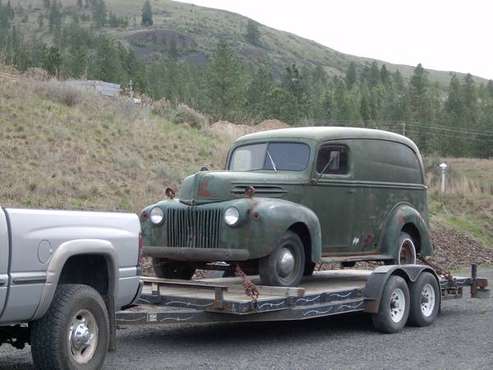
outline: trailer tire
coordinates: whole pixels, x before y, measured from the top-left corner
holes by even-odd
[[[399,276],[393,275],[386,282],[380,303],[378,313],[372,315],[373,326],[379,331],[385,333],[395,333],[401,331],[405,325],[408,319],[410,308],[410,295],[408,286],[405,280]]]
[[[296,286],[300,283],[305,271],[305,255],[304,246],[299,236],[295,232],[287,231],[281,238],[271,254],[260,259],[259,264],[259,273],[262,284],[274,286]]]
[[[439,311],[441,293],[439,285],[434,275],[429,272],[423,272],[415,282],[410,287],[410,296],[411,300],[410,307],[409,324],[414,326],[421,327],[427,326],[433,323],[437,316]]]
[[[41,319],[34,321],[31,325],[31,350],[34,364],[37,369],[63,370],[98,369],[102,367],[109,347],[110,333],[109,315],[105,304],[100,294],[90,286],[78,284],[65,284],[58,287],[49,310]]]

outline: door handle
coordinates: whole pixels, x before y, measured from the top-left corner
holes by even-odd
[[[354,189],[351,189],[347,190],[347,193],[351,193],[352,194],[356,192],[356,190]]]

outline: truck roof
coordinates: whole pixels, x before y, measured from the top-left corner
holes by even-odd
[[[263,131],[246,135],[237,139],[236,143],[253,140],[291,139],[308,139],[318,141],[323,141],[337,139],[375,139],[393,141],[403,143],[411,148],[418,153],[418,149],[413,141],[406,137],[392,132],[375,129],[357,128],[352,127],[320,126],[316,127],[302,127],[278,129]]]

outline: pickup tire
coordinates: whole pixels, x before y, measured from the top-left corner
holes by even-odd
[[[40,319],[32,323],[31,330],[31,350],[34,364],[37,369],[49,369],[53,370],[64,369],[76,370],[83,369],[97,369],[102,368],[109,345],[110,332],[109,315],[105,304],[100,294],[90,286],[77,284],[66,284],[58,287],[51,305],[47,313]]]
[[[260,259],[259,264],[259,273],[262,284],[274,286],[296,286],[300,283],[305,271],[305,257],[304,246],[299,236],[295,232],[287,231],[281,238],[271,254]]]

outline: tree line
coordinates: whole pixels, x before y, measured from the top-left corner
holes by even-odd
[[[82,12],[69,11],[56,0],[44,0],[45,10],[41,18],[47,22],[52,41],[48,43],[36,38],[25,39],[13,20],[23,17],[22,11],[0,0],[0,60],[23,70],[33,67],[41,67],[56,77],[95,79],[119,83],[127,87],[131,80],[134,88],[156,99],[166,98],[173,103],[184,103],[195,109],[208,114],[215,120],[229,120],[235,122],[258,122],[265,119],[276,118],[294,125],[341,125],[380,128],[402,133],[414,139],[423,152],[443,155],[485,157],[493,156],[493,81],[478,84],[470,74],[460,77],[453,73],[447,88],[431,81],[425,69],[419,64],[408,80],[398,71],[389,71],[386,66],[373,63],[358,64],[351,61],[342,75],[329,76],[322,66],[309,66],[288,65],[280,75],[274,75],[272,66],[267,64],[256,67],[242,63],[232,47],[221,40],[205,65],[183,62],[175,46],[158,61],[143,63],[131,50],[96,29],[105,26],[111,27],[112,17],[102,0],[81,0],[76,2]],[[258,46],[261,42],[261,34],[255,22],[249,20],[245,30],[245,41]],[[143,3],[142,24],[148,26],[153,24],[151,4],[147,1]],[[114,16],[113,26],[124,27],[128,20]],[[81,24],[89,19],[94,27]]]

